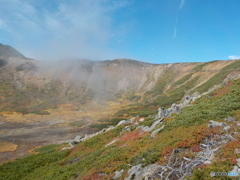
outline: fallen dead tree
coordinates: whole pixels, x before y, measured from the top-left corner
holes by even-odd
[[[234,138],[229,134],[225,134],[227,135],[215,135],[212,137],[204,140],[204,142],[200,145],[201,151],[197,153],[194,159],[191,159],[186,157],[182,157],[182,153],[183,149],[174,149],[172,152],[166,165],[163,166],[159,165],[156,168],[153,173],[148,175],[148,179],[156,179],[158,178],[164,180],[171,179],[169,180],[174,180],[183,179],[188,176],[191,176],[194,167],[204,164],[211,164],[211,159],[212,161],[213,156],[221,147],[223,145],[230,141],[234,140]]]

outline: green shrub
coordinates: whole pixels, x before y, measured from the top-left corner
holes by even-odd
[[[84,125],[84,122],[80,121],[77,121],[69,123],[70,126],[74,126],[81,127]]]
[[[172,86],[172,87],[182,84],[188,80],[189,79],[190,79],[193,74],[194,73],[191,73],[183,77],[179,80],[173,83]]]

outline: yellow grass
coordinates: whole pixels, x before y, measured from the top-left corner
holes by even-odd
[[[0,153],[5,152],[11,151],[15,151],[17,149],[18,145],[12,143],[6,142],[0,142]]]

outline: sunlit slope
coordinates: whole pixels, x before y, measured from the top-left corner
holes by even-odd
[[[209,94],[204,95],[190,106],[184,108],[179,114],[175,114],[171,117],[164,118],[162,122],[156,125],[152,131],[142,131],[143,127],[151,126],[158,120],[153,117],[149,117],[142,121],[140,117],[135,118],[129,123],[118,126],[113,129],[95,136],[79,144],[71,150],[60,151],[61,147],[66,145],[47,146],[39,149],[39,154],[35,154],[0,166],[0,175],[2,179],[87,179],[110,179],[114,177],[116,171],[121,171],[120,179],[129,178],[134,178],[137,174],[131,176],[129,170],[133,167],[137,168],[141,163],[140,168],[148,167],[149,171],[144,175],[153,178],[160,178],[160,174],[162,173],[161,179],[173,179],[177,175],[181,177],[185,177],[189,176],[189,179],[204,179],[209,176],[211,171],[218,172],[228,172],[232,170],[240,157],[236,150],[239,146],[239,138],[240,102],[240,79],[229,82]],[[209,147],[213,155],[207,159],[201,160],[200,154],[205,157],[205,145]],[[225,126],[208,127],[210,119],[219,122],[224,122]],[[189,165],[187,176],[178,171],[181,166],[188,168],[184,165]],[[164,128],[153,136],[152,135],[153,131],[164,126]],[[231,121],[223,120],[229,116],[233,117]],[[196,166],[191,166],[190,162],[199,162]],[[227,126],[229,126],[228,130],[222,128]],[[214,152],[214,148],[219,150]],[[209,145],[214,142],[214,145]],[[168,170],[169,167],[173,168]]]
[[[1,111],[14,111],[25,114],[29,113],[42,114],[49,114],[45,110],[57,108],[59,104],[71,104],[78,109],[85,105],[93,102],[103,104],[110,101],[119,102],[119,107],[126,103],[152,106],[166,106],[181,99],[184,95],[197,91],[202,92],[221,82],[227,77],[231,77],[238,74],[239,61],[216,61],[204,63],[189,63],[167,64],[154,65],[131,60],[119,59],[111,61],[68,60],[57,62],[42,62],[34,60],[15,58],[3,58],[4,63],[2,63],[0,71],[1,77],[1,85],[0,89],[1,93],[0,107]]]

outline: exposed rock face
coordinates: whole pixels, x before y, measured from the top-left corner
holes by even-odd
[[[155,117],[159,118],[164,117],[168,117],[175,113],[177,114],[181,112],[182,108],[188,105],[190,105],[188,104],[192,101],[193,97],[189,95],[187,97],[186,95],[184,102],[183,102],[179,104],[174,104],[176,103],[172,104],[172,106],[171,107],[167,109],[161,108],[158,109],[158,115]],[[195,100],[201,96],[194,96],[194,98]]]
[[[154,164],[152,164],[143,168],[142,169],[142,164],[137,164],[139,165],[134,166],[130,169],[128,171],[129,176],[126,178],[124,179],[127,180],[133,180],[131,179],[137,180],[141,180],[146,177],[158,167],[158,165]]]
[[[71,147],[64,148],[61,150],[72,148],[77,144],[93,137],[97,135],[108,131],[114,128],[114,126],[110,126],[109,128],[105,128],[98,132],[88,135],[86,134],[84,137],[80,136],[76,136],[74,140],[70,140],[69,144],[70,146]]]
[[[149,132],[153,130],[156,126],[157,124],[162,123],[164,118],[163,118],[156,120],[150,127],[148,126],[140,126],[139,129],[140,127],[142,131],[145,132]]]
[[[118,123],[117,126],[121,126],[120,125],[132,123],[135,118],[136,117],[132,118],[128,120],[123,120]]]

